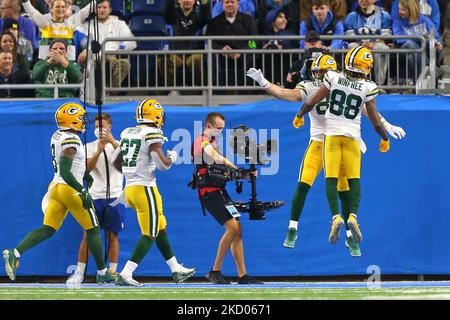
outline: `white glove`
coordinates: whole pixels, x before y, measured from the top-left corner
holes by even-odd
[[[405,137],[406,135],[405,131],[402,128],[391,124],[386,120],[382,117],[380,117],[380,119],[385,129],[388,133],[389,135],[395,139],[401,139]]]
[[[258,82],[261,87],[266,88],[270,85],[269,81],[265,78],[260,69],[250,68],[247,72],[247,76]]]
[[[391,136],[395,139],[401,139],[405,137],[406,135],[405,131],[400,127],[392,125],[389,127],[388,125],[388,128],[385,128],[386,130],[389,134]]]
[[[167,153],[167,158],[171,159],[173,164],[174,163],[175,163],[177,159],[177,152],[175,151],[168,150]]]

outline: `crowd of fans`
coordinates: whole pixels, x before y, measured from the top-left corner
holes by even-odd
[[[213,48],[225,50],[262,48],[276,50],[301,48],[310,51],[345,49],[360,45],[373,49],[405,48],[414,49],[421,47],[418,41],[405,39],[392,41],[377,40],[344,41],[340,39],[324,40],[321,35],[415,35],[420,36],[434,31],[438,61],[442,60],[447,0],[255,0],[156,0],[164,2],[161,14],[171,34],[177,36],[213,35],[228,36],[274,35],[278,36],[301,35],[307,38],[299,42],[290,40],[248,41],[237,41],[232,37],[219,41],[213,41]],[[89,21],[91,5],[89,0],[0,0],[0,84],[27,84],[31,83],[52,84],[81,83],[87,57],[86,46],[88,33],[94,34],[93,23]],[[302,63],[289,61],[288,57],[281,54],[275,60],[267,61],[256,60],[251,55],[229,52],[214,60],[214,79],[219,79],[219,85],[243,85],[244,76],[240,78],[223,76],[227,72],[232,73],[245,67],[261,64],[268,66],[265,71],[274,76],[274,82],[285,82],[287,86],[296,82],[302,67]],[[157,58],[157,71],[169,86],[173,86],[173,74],[180,68],[186,68],[192,71],[195,85],[200,83],[205,57],[201,54],[189,54],[184,56],[173,54],[165,58]],[[100,43],[106,37],[133,37],[127,21],[131,15],[118,17],[112,14],[112,1],[97,0]],[[107,64],[112,86],[119,87],[126,78],[130,68],[130,60],[115,56],[108,56]],[[380,85],[387,81],[387,67],[389,63],[386,55],[376,54],[375,59],[374,79]],[[31,93],[13,89],[1,89],[0,97],[15,97],[22,96],[53,97],[53,89],[38,89]],[[181,42],[169,41],[169,48],[176,50],[204,49],[205,44],[201,41],[191,41]],[[138,44],[134,41],[122,42],[108,42],[107,50],[134,50]],[[420,54],[407,56],[408,67],[413,70],[421,60]],[[71,97],[76,95],[76,89],[60,89],[60,96]]]

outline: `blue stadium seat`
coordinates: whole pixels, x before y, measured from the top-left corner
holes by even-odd
[[[136,36],[161,36],[165,35],[166,31],[166,25],[163,17],[155,15],[154,16],[150,15],[133,15],[129,22],[129,26],[132,32]]]
[[[135,14],[157,14],[161,15],[163,11],[164,0],[133,0],[132,5],[132,13]]]
[[[119,13],[124,14],[125,12],[125,8],[124,1],[122,0],[111,0],[111,4],[112,12],[115,13]]]

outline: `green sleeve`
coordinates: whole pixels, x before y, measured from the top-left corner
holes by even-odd
[[[61,176],[68,185],[73,188],[79,192],[81,192],[84,187],[76,180],[71,171],[71,170],[73,159],[68,157],[62,156],[61,155],[60,164],[60,174]]]
[[[45,82],[44,81],[45,74],[49,67],[48,63],[44,60],[41,60],[37,61],[33,68],[32,73],[32,77],[35,81],[39,81],[41,83]]]
[[[67,69],[68,82],[71,83],[80,83],[82,79],[82,74],[79,67],[76,63],[70,63]]]

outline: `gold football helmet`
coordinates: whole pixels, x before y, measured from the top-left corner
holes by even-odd
[[[155,99],[146,99],[139,103],[136,109],[136,119],[138,123],[153,123],[159,128],[164,127],[165,115],[164,110],[161,104]]]
[[[332,56],[324,54],[322,54],[314,59],[311,64],[311,72],[313,76],[314,79],[318,80],[322,80],[326,72],[330,70],[336,71],[337,69],[337,64],[335,60]]]
[[[65,130],[69,130],[71,129],[82,133],[85,131],[86,121],[86,112],[83,107],[79,104],[74,102],[69,102],[60,106],[57,110],[55,114],[55,120],[57,125],[59,129]]]
[[[361,77],[367,77],[371,71],[373,65],[373,61],[374,61],[372,52],[367,48],[362,46],[358,46],[351,49],[346,53],[344,65],[344,70],[353,74],[358,74],[363,76]]]

